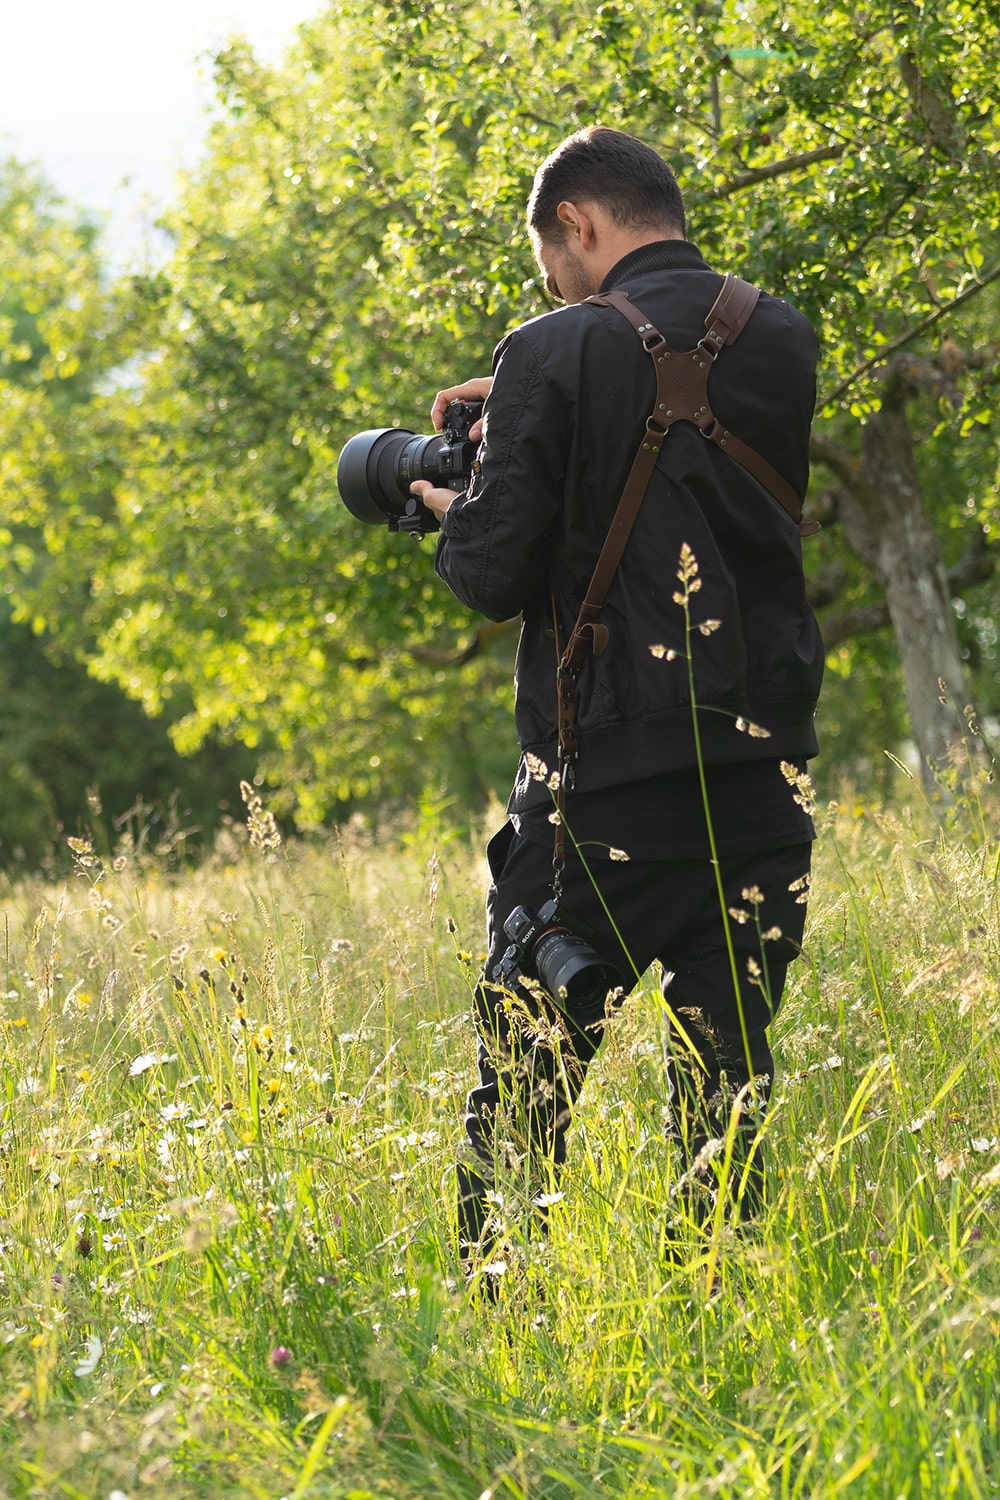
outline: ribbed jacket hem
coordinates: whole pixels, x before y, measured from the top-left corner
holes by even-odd
[[[737,713],[701,707],[698,712],[698,736],[696,740],[691,709],[686,706],[628,724],[579,731],[579,755],[575,767],[575,788],[582,792],[631,782],[696,765],[700,754],[703,764],[712,765],[767,759],[810,759],[818,753],[813,701],[767,700],[749,704]],[[556,740],[524,746],[515,784],[506,809],[514,813],[551,803],[551,793],[527,768],[525,755],[534,756],[551,773],[557,766]],[[766,737],[758,732],[766,727]]]

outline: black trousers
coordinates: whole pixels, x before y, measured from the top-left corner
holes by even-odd
[[[502,925],[516,905],[540,906],[551,895],[552,849],[518,836],[509,822],[489,843],[488,956],[476,994],[479,1082],[469,1095],[465,1124],[474,1157],[458,1166],[459,1237],[464,1252],[489,1251],[489,1198],[498,1164],[512,1161],[537,1167],[540,1183],[563,1163],[572,1107],[601,1043],[606,1021],[655,958],[661,962],[670,1038],[669,1072],[674,1135],[693,1181],[712,1179],[705,1167],[711,1141],[725,1137],[735,1099],[742,1100],[731,1181],[743,1181],[737,1211],[745,1217],[757,1210],[762,1184],[758,1115],[770,1092],[773,1062],[766,1031],[780,1004],[788,963],[797,955],[802,938],[811,843],[719,859],[724,901],[720,903],[715,872],[709,860],[613,861],[606,857],[589,860],[590,874],[571,846],[563,877],[566,922],[620,971],[620,989],[585,1012],[553,1001],[529,983],[497,984],[495,970],[509,943]],[[694,1204],[711,1197],[699,1187]],[[725,941],[727,924],[736,964]]]

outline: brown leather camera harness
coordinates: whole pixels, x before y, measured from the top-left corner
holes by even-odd
[[[597,619],[646,493],[661,447],[671,427],[680,420],[695,424],[705,438],[726,453],[762,484],[789,514],[805,538],[820,529],[818,522],[802,522],[802,499],[791,485],[759,454],[724,428],[712,412],[708,395],[708,378],[720,350],[736,341],[750,317],[761,294],[758,288],[735,276],[727,274],[719,295],[705,319],[706,332],[693,350],[677,353],[623,291],[587,297],[586,302],[615,309],[631,324],[654,365],[657,386],[655,402],[569,640],[564,645],[555,600],[552,605],[557,656],[558,738],[558,784],[556,797],[553,895],[558,902],[565,859],[566,797],[573,786],[578,748],[576,729],[576,682],[588,653],[600,654],[608,643],[608,628]]]

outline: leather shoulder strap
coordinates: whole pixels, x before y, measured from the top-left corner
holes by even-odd
[[[594,304],[613,307],[632,325],[653,360],[657,375],[657,401],[653,416],[664,434],[675,421],[687,420],[757,479],[796,522],[803,538],[820,530],[818,522],[802,522],[802,498],[794,488],[764,457],[722,426],[712,411],[707,392],[709,371],[720,350],[734,343],[744,329],[760,298],[760,289],[736,276],[727,275],[716,300],[705,319],[706,333],[694,349],[679,354],[670,348],[656,327],[640,311],[625,292],[611,292],[586,299]]]
[[[704,339],[717,350],[734,342],[744,328],[756,306],[760,296],[759,288],[729,273],[725,278],[722,289],[705,319],[706,334]]]

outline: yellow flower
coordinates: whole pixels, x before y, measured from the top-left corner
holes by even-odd
[[[85,1011],[91,1003],[93,997],[89,992],[83,991],[79,991],[76,996],[77,1003],[81,1011]]]
[[[272,1077],[267,1080],[266,1086],[268,1093],[273,1096],[277,1094],[280,1088],[280,1079],[276,1077]]]
[[[26,1017],[22,1016],[22,1017],[14,1019],[12,1022],[13,1025],[19,1027],[25,1026],[27,1024]]]

